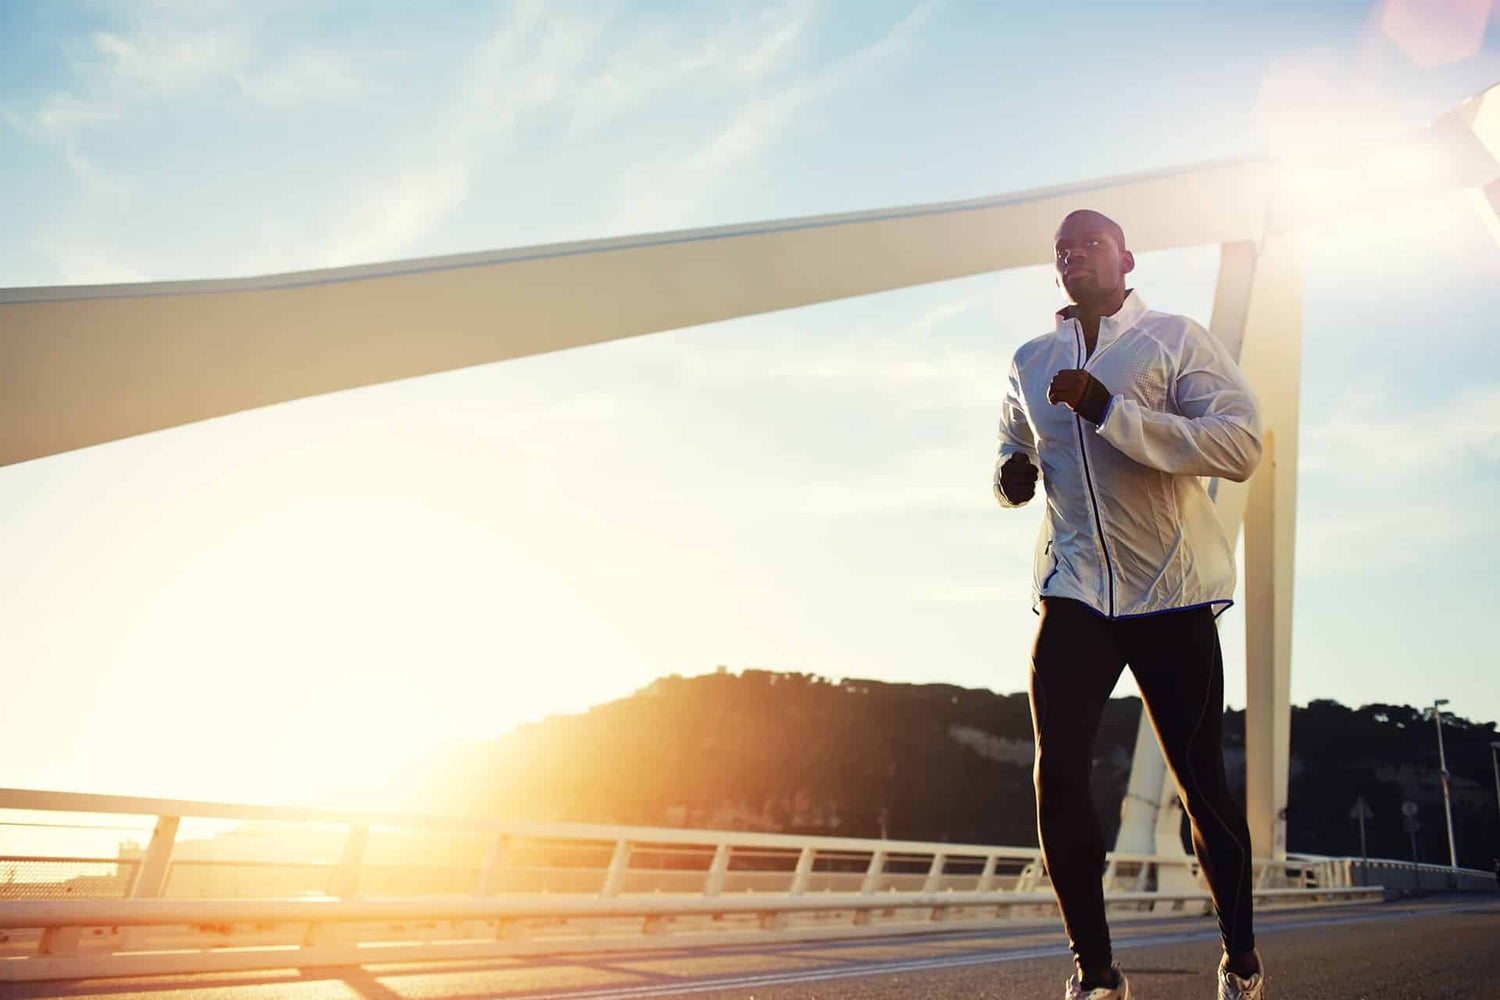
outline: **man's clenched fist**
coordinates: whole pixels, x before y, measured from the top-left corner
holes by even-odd
[[[996,487],[1009,503],[1018,505],[1027,502],[1033,497],[1038,476],[1038,471],[1023,453],[1015,453],[1000,468],[996,481]]]
[[[1097,379],[1083,369],[1063,369],[1055,375],[1048,389],[1048,401],[1054,404],[1066,404],[1081,416],[1096,424],[1101,424],[1112,393]]]

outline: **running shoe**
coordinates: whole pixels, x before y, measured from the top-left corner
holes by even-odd
[[[1065,989],[1065,1000],[1130,1000],[1130,992],[1127,980],[1117,962],[1111,966],[1116,979],[1115,987],[1099,987],[1088,990],[1083,989],[1081,983],[1081,973],[1076,970],[1067,982]]]
[[[1246,979],[1234,974],[1227,968],[1228,956],[1224,956],[1218,968],[1218,1000],[1268,1000],[1268,994],[1264,987],[1264,971],[1258,950],[1255,952],[1259,970]]]

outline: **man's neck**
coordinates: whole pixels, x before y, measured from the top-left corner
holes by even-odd
[[[1073,306],[1072,314],[1079,322],[1086,348],[1085,358],[1091,356],[1096,346],[1100,321],[1103,316],[1113,315],[1121,309],[1129,291],[1122,288],[1112,292],[1108,297],[1090,303],[1077,303]]]

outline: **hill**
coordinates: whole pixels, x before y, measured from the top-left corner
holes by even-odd
[[[631,696],[570,716],[551,717],[428,763],[413,808],[508,818],[748,830],[1016,845],[1035,845],[1031,728],[1027,696],[937,684],[904,684],[757,670],[734,673],[722,667],[712,675],[661,678]],[[1366,824],[1371,856],[1407,857],[1412,853],[1398,808],[1404,799],[1419,803],[1418,857],[1427,862],[1447,863],[1435,730],[1417,708],[1371,704],[1354,710],[1329,700],[1293,708],[1288,843],[1293,852],[1359,854],[1358,829],[1348,815],[1357,795],[1363,796],[1376,815]],[[1445,717],[1445,738],[1454,795],[1454,819],[1461,863],[1484,868],[1500,850],[1500,829],[1489,771],[1488,741],[1496,739],[1495,726]],[[1108,842],[1114,842],[1141,702],[1132,696],[1109,701],[1096,747],[1093,793]],[[1224,724],[1229,781],[1242,793],[1244,782],[1244,712],[1227,712]]]

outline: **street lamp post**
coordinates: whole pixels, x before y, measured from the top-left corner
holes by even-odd
[[[1437,730],[1440,759],[1440,772],[1444,799],[1445,813],[1450,854],[1450,867],[1457,870],[1456,851],[1453,830],[1449,784],[1449,773],[1447,768],[1443,743],[1441,721],[1441,706],[1449,703],[1449,699],[1437,699],[1434,703],[1434,717]]]
[[[1492,752],[1492,766],[1494,770],[1496,784],[1497,806],[1500,806],[1500,757],[1497,757],[1497,751],[1500,751],[1500,742],[1495,741],[1491,741],[1490,745]]]

